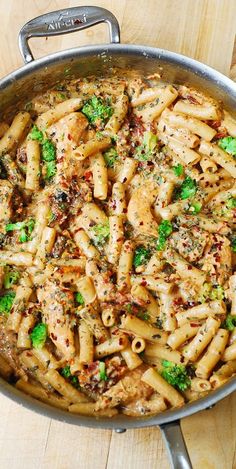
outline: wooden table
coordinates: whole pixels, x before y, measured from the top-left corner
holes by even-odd
[[[120,21],[122,42],[157,46],[188,55],[208,64],[236,79],[236,47],[234,47],[236,28],[236,0],[106,0],[101,1],[59,0],[0,0],[1,27],[0,32],[1,76],[20,66],[22,62],[17,46],[17,35],[20,28],[27,20],[46,12],[71,6],[85,5],[98,5],[111,10]],[[163,442],[158,428],[129,431],[120,435],[110,431],[93,430],[68,425],[43,417],[25,409],[0,395],[0,469],[169,469],[169,464]],[[229,469],[236,468],[236,395],[229,397],[211,409],[186,419],[181,423],[193,464],[194,469]],[[100,25],[89,30],[71,35],[49,39],[32,39],[32,47],[36,57],[74,46],[101,43],[107,41],[107,31],[105,25]]]

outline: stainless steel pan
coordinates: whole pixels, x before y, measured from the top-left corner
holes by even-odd
[[[66,77],[111,74],[115,66],[118,74],[123,74],[124,70],[137,71],[141,74],[145,74],[160,71],[163,79],[168,82],[189,84],[210,93],[215,98],[223,101],[225,107],[232,113],[236,108],[236,84],[225,76],[203,64],[179,54],[160,49],[134,45],[121,45],[119,27],[117,20],[110,12],[102,8],[91,7],[78,7],[54,12],[35,18],[24,25],[19,34],[19,46],[25,62],[24,66],[1,80],[0,85],[0,111],[8,115],[13,114],[20,105],[30,100],[32,96],[62,80]],[[121,415],[112,419],[97,420],[93,418],[74,415],[51,407],[23,394],[0,378],[0,391],[20,404],[49,417],[69,423],[83,426],[114,429],[118,432],[123,432],[127,429],[151,426],[160,426],[166,443],[173,469],[188,469],[192,467],[182,435],[180,425],[180,419],[210,407],[231,393],[236,389],[236,380],[233,378],[226,384],[206,397],[175,410],[171,410],[150,418],[131,419]],[[105,21],[109,26],[110,44],[75,48],[53,54],[35,61],[28,44],[28,40],[32,37],[59,35],[87,28]]]

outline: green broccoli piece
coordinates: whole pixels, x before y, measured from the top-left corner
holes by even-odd
[[[184,179],[184,180],[182,184],[180,186],[177,191],[177,197],[182,199],[183,200],[187,199],[191,197],[195,196],[195,195],[197,191],[197,184],[195,180],[188,176]]]
[[[114,167],[114,163],[115,164],[118,157],[118,154],[115,148],[110,148],[110,149],[106,151],[103,155],[105,162],[107,167],[110,168]]]
[[[37,348],[41,349],[44,345],[46,341],[47,337],[47,325],[44,323],[38,323],[33,329],[30,335],[30,336],[32,343],[33,348]]]
[[[227,200],[226,204],[227,208],[232,209],[236,208],[236,198],[232,197],[231,197]]]
[[[99,363],[99,376],[101,381],[107,381],[108,379],[108,377],[106,371],[105,363],[101,361]]]
[[[157,136],[151,132],[150,131],[146,131],[145,133],[144,131],[144,136],[142,145],[138,146],[134,155],[134,158],[141,162],[151,160],[154,154],[157,143]]]
[[[183,365],[178,365],[169,361],[163,359],[162,363],[163,369],[161,373],[162,376],[168,383],[181,391],[185,391],[186,389],[190,387],[191,381],[187,373],[186,367]]]
[[[44,139],[44,137],[43,132],[39,130],[37,126],[35,125],[34,125],[31,130],[31,131],[28,135],[28,139],[40,141],[38,142],[42,143]]]
[[[213,300],[217,300],[222,301],[225,297],[225,292],[223,287],[219,285],[215,286],[213,286],[210,296],[210,299]]]
[[[33,230],[35,225],[35,221],[33,219],[29,219],[28,221],[19,222],[7,224],[5,228],[6,232],[13,231],[20,231],[19,238],[19,240],[21,243],[26,242],[30,240],[30,236]]]
[[[200,290],[199,296],[199,300],[201,303],[205,303],[208,300],[223,300],[225,297],[225,293],[223,287],[219,285],[212,285],[211,283],[205,282]]]
[[[92,231],[93,231],[95,237],[94,242],[97,245],[102,245],[106,242],[109,237],[110,232],[109,228],[109,224],[97,224],[92,227]]]
[[[178,177],[183,175],[184,173],[184,168],[182,164],[178,164],[175,166],[173,166],[173,170],[174,174]]]
[[[235,254],[236,252],[236,238],[234,238],[231,243],[232,250]]]
[[[3,314],[7,315],[8,316],[11,310],[13,302],[15,297],[15,293],[13,292],[9,292],[0,297],[0,315]]]
[[[70,367],[71,366],[67,365],[60,370],[60,374],[65,378],[70,378],[71,376],[71,372]]]
[[[56,157],[56,151],[55,146],[51,140],[47,139],[43,141],[42,146],[42,157],[43,161],[50,162],[55,161]]]
[[[201,211],[202,205],[199,201],[195,201],[197,202],[192,202],[188,210],[192,214],[197,214]]]
[[[158,232],[159,236],[157,246],[157,250],[160,251],[164,249],[166,241],[168,237],[172,233],[173,229],[171,222],[167,220],[163,220],[160,224],[158,228]]]
[[[13,285],[17,283],[20,277],[20,273],[18,271],[10,270],[12,271],[7,271],[4,276],[4,288],[7,289],[11,288],[12,286]]]
[[[233,331],[236,326],[236,316],[235,316],[228,314],[226,317],[225,322],[224,320],[221,326],[222,327],[230,331]]]
[[[218,146],[228,153],[234,156],[236,156],[236,138],[234,137],[229,136],[218,140]]]
[[[97,120],[101,120],[104,123],[112,116],[113,112],[113,108],[103,100],[97,96],[93,96],[90,100],[86,102],[82,109],[82,113],[86,116],[91,124],[94,124]]]
[[[151,255],[151,251],[143,246],[138,246],[135,250],[134,254],[133,263],[134,267],[136,268],[141,265],[146,264],[149,259],[150,259]]]
[[[55,175],[57,171],[56,165],[55,161],[50,161],[45,164],[46,169],[46,173],[45,178],[46,179],[48,180],[55,176]]]
[[[60,373],[64,378],[69,380],[69,381],[74,387],[79,388],[80,388],[80,386],[79,382],[78,377],[71,374],[71,370],[69,365],[67,365],[61,369],[60,372]]]
[[[81,293],[80,292],[76,292],[75,295],[75,301],[80,305],[84,305],[85,301],[84,303],[84,299]]]

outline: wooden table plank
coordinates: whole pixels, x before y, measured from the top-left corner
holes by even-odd
[[[99,0],[92,1],[70,0],[7,0],[0,0],[1,25],[0,36],[1,41],[0,58],[2,76],[22,65],[22,60],[17,48],[17,35],[20,28],[25,22],[36,16],[53,10],[86,4],[101,6],[111,10],[117,17],[121,26],[121,42],[126,43],[145,44],[180,52],[204,62],[227,74],[236,78],[235,61],[232,57],[236,30],[236,0]],[[50,420],[25,409],[0,394],[1,421],[0,430],[0,468],[5,469],[158,469],[168,469],[169,465],[164,445],[158,428],[127,431],[124,435],[105,430],[86,429]],[[182,426],[193,464],[194,469],[229,469],[236,468],[235,444],[236,440],[236,394],[224,400],[212,409],[195,415],[184,420]],[[106,25],[98,25],[92,29],[69,35],[47,39],[43,38],[34,39],[30,42],[36,58],[66,48],[88,44],[104,43],[109,39]]]

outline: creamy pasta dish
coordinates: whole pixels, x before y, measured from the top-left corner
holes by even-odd
[[[223,384],[236,373],[236,236],[235,230],[236,210],[236,122],[220,103],[194,89],[185,86],[164,84],[156,74],[143,78],[100,78],[76,79],[62,83],[27,103],[11,122],[0,123],[0,374],[20,390],[44,402],[77,414],[111,417],[119,413],[134,417],[154,415],[202,397]]]

